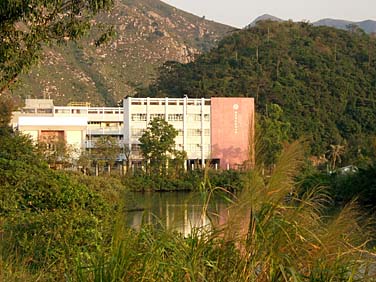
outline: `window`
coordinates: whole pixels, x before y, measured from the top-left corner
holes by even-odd
[[[210,129],[204,129],[204,135],[206,136],[210,136]]]
[[[200,152],[201,150],[201,145],[199,144],[188,144],[188,146],[187,146],[189,151],[194,152]]]
[[[150,120],[156,119],[160,119],[164,120],[165,119],[165,115],[163,114],[150,114]]]
[[[135,138],[141,137],[144,131],[144,129],[138,128],[132,128],[131,131],[131,136],[133,137],[137,137]]]
[[[70,110],[68,109],[55,109],[55,113],[64,114],[69,114],[70,112]]]
[[[183,121],[183,114],[169,114],[168,117],[168,121]]]
[[[210,115],[208,114],[204,114],[204,121],[210,121]]]
[[[201,121],[201,114],[189,114],[188,117],[189,121]]]
[[[201,136],[201,129],[188,129],[187,133],[189,137],[190,136]]]
[[[131,120],[134,121],[146,121],[146,114],[132,114],[131,116]]]

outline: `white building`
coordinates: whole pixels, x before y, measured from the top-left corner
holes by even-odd
[[[163,119],[172,125],[178,131],[178,135],[175,140],[177,150],[183,150],[187,153],[187,157],[191,162],[198,161],[202,164],[207,160],[211,158],[211,140],[210,136],[211,120],[210,116],[211,110],[210,104],[211,99],[198,99],[182,98],[178,99],[164,98],[129,98],[124,100],[124,132],[124,143],[128,144],[134,158],[140,160],[141,158],[139,146],[139,139],[151,120],[155,118],[159,118]]]
[[[115,138],[122,144],[124,128],[123,123],[123,115],[124,117],[123,107],[92,107],[87,103],[78,103],[67,106],[54,106],[52,100],[42,99],[26,99],[25,103],[25,107],[18,112],[13,112],[13,126],[22,132],[31,136],[32,139],[37,142],[46,138],[63,139],[68,144],[80,150],[93,148],[95,141],[101,136],[111,136]]]
[[[140,162],[141,158],[139,139],[151,120],[155,118],[161,118],[171,124],[179,132],[175,140],[177,149],[186,151],[189,166],[194,164],[203,165],[209,160],[217,164],[223,169],[235,168],[249,161],[253,164],[254,128],[254,98],[201,98],[197,99],[187,98],[128,98],[124,99],[124,107],[92,107],[87,103],[71,104],[67,106],[54,106],[52,100],[38,99],[27,99],[25,107],[13,114],[13,126],[23,132],[30,135],[35,141],[45,141],[51,139],[63,140],[76,148],[81,150],[93,148],[96,140],[102,136],[111,136],[118,140],[119,145],[130,147],[132,162]]]

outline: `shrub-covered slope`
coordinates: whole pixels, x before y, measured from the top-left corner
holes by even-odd
[[[354,151],[352,155],[366,154],[370,147],[371,137],[376,131],[376,100],[376,39],[358,30],[352,32],[326,27],[315,27],[306,23],[280,22],[263,21],[251,28],[231,35],[222,40],[218,47],[199,57],[195,62],[184,64],[173,62],[166,63],[160,72],[160,76],[154,85],[139,93],[140,95],[159,96],[165,95],[179,97],[186,95],[193,97],[228,96],[247,96],[255,98],[258,112],[263,114],[267,113],[267,104],[276,103],[282,107],[286,121],[291,123],[290,139],[305,137],[310,141],[313,154],[319,155],[325,153],[331,144],[341,144]]]

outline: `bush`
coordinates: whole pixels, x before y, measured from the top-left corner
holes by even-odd
[[[376,165],[371,165],[365,168],[360,168],[358,172],[352,174],[344,175],[340,175],[340,174],[332,176],[332,193],[337,202],[346,203],[352,200],[356,199],[359,204],[365,209],[369,211],[376,211]]]

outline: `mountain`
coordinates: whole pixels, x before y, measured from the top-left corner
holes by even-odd
[[[279,22],[283,21],[283,20],[277,17],[267,14],[264,14],[258,17],[246,27],[250,28],[248,27],[253,27],[258,23],[256,22],[268,20],[273,21]]]
[[[338,19],[326,18],[312,23],[315,26],[325,26],[332,27],[340,29],[347,30],[353,25],[353,26],[357,26],[363,30],[367,33],[371,34],[372,33],[376,33],[376,21],[370,20],[368,20],[356,22]],[[279,22],[284,21],[284,20],[274,16],[268,14],[264,14],[264,15],[258,17],[245,28],[255,27],[253,26],[255,26],[257,22],[267,20]]]
[[[328,19],[323,19],[313,23],[314,26],[326,26],[333,27],[346,30],[351,26],[357,26],[362,29],[367,33],[371,34],[372,33],[376,33],[376,21],[370,20],[368,20],[357,22],[342,20],[334,19],[326,18]]]
[[[368,33],[376,33],[376,21],[370,20],[367,20],[357,23],[359,26],[361,28]]]
[[[344,144],[356,160],[364,159],[368,155],[375,152],[373,143],[376,130],[376,38],[364,33],[346,31],[323,26],[315,27],[308,23],[261,21],[254,27],[231,34],[219,42],[218,47],[200,56],[193,62],[187,64],[171,63],[167,64],[155,84],[139,93],[144,96],[157,96],[182,97],[186,95],[193,97],[232,96],[246,96],[255,98],[257,113],[268,116],[268,104],[278,104],[284,112],[284,121],[290,123],[290,140],[305,138],[310,145],[312,154],[319,156],[326,153],[332,144]]]
[[[49,97],[54,99],[57,104],[65,104],[70,101],[89,101],[97,105],[114,105],[126,95],[132,95],[137,87],[148,85],[157,75],[159,66],[165,62],[171,60],[185,63],[193,61],[198,54],[209,50],[216,45],[218,41],[234,28],[198,17],[177,9],[158,0],[116,0],[114,9],[107,13],[103,13],[93,20],[95,26],[87,38],[76,44],[56,47],[46,47],[42,62],[31,70],[30,74],[23,76],[17,88],[13,91],[14,95],[21,97]],[[96,47],[94,41],[102,31],[102,23],[113,25],[116,34],[109,45]]]

